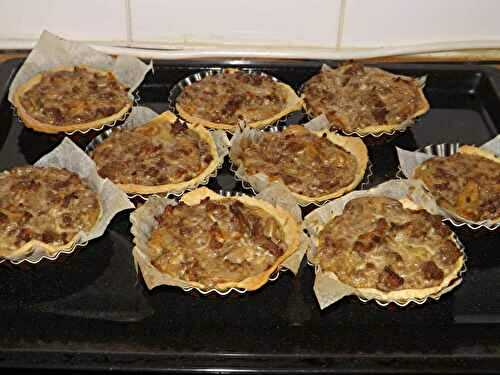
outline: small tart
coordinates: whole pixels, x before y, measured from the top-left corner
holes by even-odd
[[[380,196],[353,198],[346,205],[342,214],[331,219],[319,232],[317,247],[312,261],[320,266],[322,272],[326,272],[334,278],[356,289],[360,296],[375,298],[384,301],[405,301],[415,298],[421,299],[439,292],[448,286],[457,278],[464,261],[462,254],[453,238],[453,234],[440,218],[423,210],[412,210],[405,208],[398,200]]]
[[[223,197],[205,188],[200,188],[183,196],[179,205],[167,207],[157,218],[159,225],[151,234],[148,246],[150,250],[153,265],[160,271],[200,289],[209,289],[226,290],[233,287],[254,290],[266,283],[270,275],[278,268],[281,263],[297,250],[299,245],[300,227],[289,213],[266,202],[245,196],[237,197]]]
[[[341,136],[335,134],[327,130],[311,131],[299,125],[291,125],[281,132],[264,132],[259,138],[249,137],[243,137],[239,143],[239,147],[231,149],[230,158],[236,166],[243,165],[246,176],[254,176],[258,174],[264,174],[270,182],[279,181],[288,187],[294,196],[302,203],[319,202],[340,196],[354,189],[362,181],[368,162],[367,149],[362,140],[358,138]]]
[[[429,111],[429,105],[423,93],[422,88],[417,79],[399,75],[395,75],[378,68],[368,67],[355,63],[350,63],[335,69],[327,67],[307,81],[304,86],[303,92],[304,106],[313,117],[325,114],[332,125],[339,130],[361,134],[380,133],[405,128],[411,120]]]
[[[146,124],[132,129],[119,129],[112,132],[110,136],[101,143],[97,145],[91,156],[96,163],[99,175],[104,178],[108,178],[126,192],[131,193],[147,194],[180,191],[197,185],[217,169],[219,158],[216,146],[209,132],[201,126],[180,122],[172,112],[165,112]]]
[[[291,87],[275,80],[270,76],[242,71],[237,69],[225,69],[220,73],[209,75],[199,81],[185,87],[176,99],[176,109],[183,118],[190,122],[212,128],[230,130],[234,130],[242,120],[248,126],[254,128],[261,128],[274,122],[289,113],[298,110],[302,107],[302,102]]]
[[[461,146],[456,154],[445,157],[435,157],[424,162],[415,169],[413,178],[421,180],[425,186],[436,199],[438,205],[452,214],[453,216],[475,222],[490,221],[494,223],[500,223],[500,158],[488,152],[472,146]]]
[[[43,248],[51,255],[61,249],[69,248],[76,242],[79,231],[89,232],[97,222],[101,214],[101,207],[97,194],[81,180],[78,175],[66,170],[46,167],[22,166],[0,173],[0,257],[15,258],[29,252],[33,245]]]
[[[42,132],[53,133],[88,129],[111,123],[123,117],[132,106],[132,101],[128,95],[128,88],[119,81],[112,72],[90,68],[85,66],[76,66],[72,67],[61,67],[43,72],[35,76],[17,89],[14,96],[14,103],[20,117],[26,126]]]

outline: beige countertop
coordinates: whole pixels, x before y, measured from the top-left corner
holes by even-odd
[[[469,54],[461,56],[439,55],[440,54],[432,55],[419,55],[399,56],[379,58],[366,60],[368,62],[447,62],[451,61],[456,62],[467,62],[496,61],[498,58],[489,58],[487,54],[482,54],[478,52],[477,54]],[[0,63],[15,58],[25,57],[29,52],[17,51],[15,52],[6,52],[4,53],[0,52]],[[495,65],[495,67],[500,68],[500,64]]]

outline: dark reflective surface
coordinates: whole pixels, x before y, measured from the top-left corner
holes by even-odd
[[[65,255],[55,262],[44,261],[37,265],[0,265],[0,309],[1,315],[0,356],[3,366],[80,367],[90,368],[239,369],[272,368],[286,372],[296,369],[385,370],[417,369],[424,362],[427,370],[479,370],[499,365],[500,349],[500,242],[498,232],[456,230],[466,247],[469,269],[461,286],[438,301],[419,306],[381,308],[374,303],[364,304],[354,298],[347,298],[323,311],[319,310],[312,289],[314,274],[304,263],[297,278],[286,272],[256,292],[224,297],[186,293],[177,288],[161,287],[149,292],[141,280],[137,280],[131,257],[132,246],[128,213],[123,213],[114,219],[104,236],[71,255]],[[433,109],[410,130],[368,147],[374,167],[372,186],[393,177],[398,169],[394,145],[412,150],[431,143],[454,142],[481,144],[499,133],[500,103],[494,73],[474,66],[412,65],[384,65],[391,71],[418,76],[427,74],[426,94]],[[0,170],[26,163],[32,163],[60,142],[61,137],[37,133],[23,127],[13,115],[4,95],[0,107]],[[200,68],[216,65],[207,62],[192,64],[155,64],[155,75],[150,74],[140,89],[141,103],[159,112],[166,110],[169,87]],[[259,63],[264,70],[296,88],[319,70],[320,63],[299,62],[295,63]],[[218,177],[209,182],[212,189],[243,190],[225,166]],[[0,66],[2,93],[19,64],[15,62]],[[85,135],[75,139],[83,147],[89,140]],[[304,115],[295,114],[291,122],[302,120]]]

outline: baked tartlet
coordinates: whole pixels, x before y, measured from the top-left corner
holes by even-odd
[[[421,299],[440,293],[452,284],[458,278],[464,262],[464,257],[453,234],[439,216],[431,215],[427,211],[404,208],[400,201],[382,196],[366,196],[353,199],[347,202],[342,213],[333,217],[320,229],[318,237],[313,239],[315,248],[309,259],[330,277],[354,289],[357,295],[364,298],[388,302],[395,301],[403,302],[408,300]]]
[[[0,258],[17,258],[30,251],[33,246],[43,248],[47,253],[52,254],[62,249],[69,249],[76,243],[79,232],[89,232],[99,220],[102,211],[98,196],[78,175],[67,170],[47,167],[21,166],[0,173]]]
[[[182,191],[195,186],[207,179],[216,170],[220,163],[217,147],[209,131],[200,126],[182,122],[171,112],[165,112],[146,124],[137,127],[117,129],[113,130],[111,135],[96,145],[90,155],[95,162],[100,176],[104,178],[108,178],[127,193],[148,194]]]
[[[257,289],[267,282],[271,274],[298,249],[300,241],[300,227],[291,214],[264,201],[246,196],[225,197],[217,194],[206,188],[200,188],[184,195],[178,205],[168,204],[155,218],[159,224],[152,231],[149,237],[146,250],[153,266],[156,270],[188,285],[203,290],[217,290],[222,291],[234,288],[249,290]]]
[[[349,63],[334,69],[324,66],[321,71],[306,82],[303,87],[303,96],[305,109],[313,117],[325,114],[334,128],[349,133],[356,133],[360,135],[374,134],[404,129],[417,117],[429,111],[429,105],[423,93],[421,82],[414,78],[400,75],[396,75],[375,67],[367,67],[357,63]]]
[[[426,160],[415,169],[413,178],[420,180],[435,199],[438,206],[450,213],[452,216],[474,222],[480,222],[487,221],[493,223],[500,223],[500,159],[493,154],[473,146],[463,146],[458,149],[458,152],[450,156],[442,157],[436,157]]]
[[[298,110],[302,107],[302,102],[291,87],[267,75],[257,72],[248,72],[236,69],[225,69],[220,72],[208,75],[201,79],[183,87],[182,91],[176,98],[175,106],[180,116],[189,122],[216,129],[235,130],[242,121],[251,128],[261,128],[274,122],[289,113]]]
[[[292,125],[279,132],[263,132],[249,131],[257,134],[238,133],[233,137],[230,155],[232,162],[239,169],[235,172],[259,191],[261,187],[256,179],[264,175],[268,183],[278,181],[287,186],[299,203],[307,203],[320,202],[340,196],[354,189],[362,181],[368,162],[368,156],[367,149],[362,140],[358,138],[338,135],[326,130],[313,131],[299,125]]]
[[[128,93],[128,88],[120,82],[112,72],[83,66],[73,66],[56,68],[38,74],[22,85],[16,91],[14,97],[14,104],[20,117],[26,126],[38,131],[49,133],[67,132],[97,128],[105,124],[109,124],[122,118],[132,106],[133,102]]]

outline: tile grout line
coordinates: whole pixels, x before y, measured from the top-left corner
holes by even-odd
[[[130,47],[133,39],[132,38],[132,28],[131,11],[131,7],[130,0],[124,0],[125,3],[126,21],[127,46]]]
[[[340,0],[340,5],[338,21],[337,39],[336,42],[336,49],[339,50],[341,49],[342,43],[344,24],[345,17],[346,1],[348,0]]]

